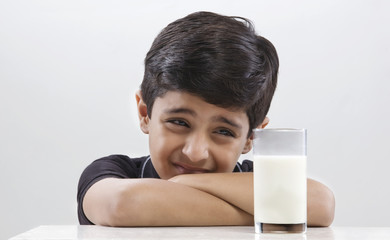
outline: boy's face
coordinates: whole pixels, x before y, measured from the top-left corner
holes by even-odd
[[[184,92],[173,91],[169,91],[162,97],[156,98],[152,111],[151,118],[146,115],[146,106],[142,101],[140,92],[137,95],[137,99],[141,128],[145,133],[149,134],[149,144],[151,159],[156,170],[162,179],[168,179],[180,174],[218,172],[232,172],[240,155],[247,152],[251,149],[251,139],[246,137],[249,130],[249,123],[247,115],[244,111],[233,111],[210,104],[198,97]]]

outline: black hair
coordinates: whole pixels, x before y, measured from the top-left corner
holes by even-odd
[[[276,88],[279,63],[277,53],[271,42],[255,33],[252,23],[245,18],[224,16],[209,12],[197,12],[175,21],[163,29],[154,41],[145,59],[145,71],[141,89],[142,97],[147,106],[148,116],[151,117],[152,110],[155,99],[163,96],[168,90],[184,91],[199,97],[211,104],[230,109],[242,109],[247,113],[250,129],[248,137],[252,134],[252,129],[262,123],[268,111]]]

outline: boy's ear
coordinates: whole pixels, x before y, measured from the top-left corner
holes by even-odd
[[[249,152],[252,148],[252,144],[253,136],[252,138],[253,133],[247,140],[243,149],[242,154],[245,154]]]
[[[267,117],[265,117],[263,121],[257,128],[262,129],[264,129],[269,123],[269,118]]]
[[[244,148],[242,152],[242,154],[245,154],[249,152],[252,148],[253,136],[254,138],[253,134],[253,132],[249,138],[248,138],[246,143],[245,144]],[[261,124],[256,128],[260,129],[264,129],[267,126],[269,122],[269,118],[267,117],[265,117],[265,118]]]
[[[142,98],[142,95],[140,90],[138,90],[135,95],[137,104],[138,115],[140,122],[140,127],[142,131],[146,134],[150,133],[149,132],[149,128],[148,130],[149,124],[149,117],[147,113],[147,107],[145,103]]]

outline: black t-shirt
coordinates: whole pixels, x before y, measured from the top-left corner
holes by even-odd
[[[79,180],[77,197],[78,207],[78,217],[80,224],[87,225],[93,224],[86,217],[82,208],[83,199],[87,191],[92,185],[98,181],[108,177],[121,178],[160,178],[158,174],[155,170],[149,156],[137,158],[130,158],[124,155],[112,155],[96,160],[89,165],[83,172]],[[253,161],[245,160],[241,163],[243,164],[237,163],[233,172],[253,172]]]

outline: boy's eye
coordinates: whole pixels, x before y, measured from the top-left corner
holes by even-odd
[[[230,137],[235,137],[234,133],[229,130],[225,129],[222,129],[215,131],[219,134]]]
[[[172,119],[174,120],[168,120],[167,122],[180,126],[186,127],[190,127],[189,126],[185,121],[177,119]]]

